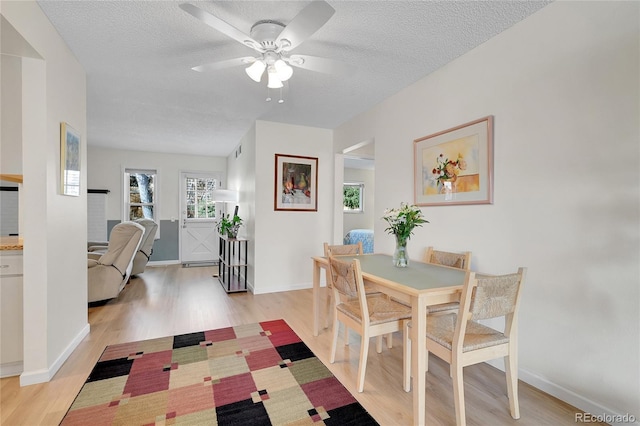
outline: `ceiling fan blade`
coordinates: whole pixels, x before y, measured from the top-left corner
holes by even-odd
[[[213,28],[222,33],[249,47],[256,49],[261,45],[245,33],[217,17],[189,3],[181,3],[179,7],[196,18]]]
[[[335,11],[330,5],[323,0],[314,0],[297,15],[294,18],[282,31],[277,37],[276,44],[280,44],[282,40],[286,40],[290,43],[285,43],[282,50],[287,51],[292,50],[321,28],[333,15]]]
[[[352,70],[350,66],[341,62],[320,57],[305,55],[291,55],[287,60],[290,65],[304,69],[324,73],[341,75],[350,73]]]
[[[241,57],[227,60],[219,61],[194,67],[192,69],[199,72],[206,72],[215,71],[227,68],[244,65],[248,65],[255,62],[256,58],[252,57]]]

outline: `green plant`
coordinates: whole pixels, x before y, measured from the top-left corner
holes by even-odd
[[[343,189],[343,202],[345,207],[351,210],[355,210],[360,208],[360,187],[348,186],[345,185]]]
[[[422,223],[430,223],[424,219],[422,212],[419,207],[402,202],[400,208],[386,209],[382,218],[390,225],[384,230],[391,234],[395,235],[401,245],[406,245],[406,242],[412,234],[415,227],[422,226]]]
[[[226,235],[232,237],[236,236],[239,228],[242,224],[242,220],[239,216],[235,215],[229,220],[229,214],[221,216],[223,217],[218,224],[217,228],[220,235]]]

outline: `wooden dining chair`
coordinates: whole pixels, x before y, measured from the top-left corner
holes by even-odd
[[[363,255],[363,246],[361,241],[355,244],[339,245],[330,245],[325,242],[324,245],[324,256],[327,258],[332,255],[336,256],[343,255]],[[325,328],[327,328],[329,324],[329,319],[333,303],[333,292],[331,288],[331,282],[329,274],[327,274],[326,287],[327,285],[325,324]]]
[[[426,250],[424,260],[427,263],[447,266],[465,270],[470,270],[471,262],[471,251],[459,252],[460,253],[436,250],[430,245]],[[440,304],[429,306],[427,309],[428,314],[443,313],[455,313],[459,307],[459,302],[451,302],[449,303]]]
[[[430,245],[426,250],[424,260],[427,263],[437,264],[466,270],[470,270],[471,255],[471,251],[459,252],[451,252],[436,250]]]
[[[508,399],[509,399],[511,416],[515,419],[519,419],[517,353],[517,318],[522,285],[526,274],[526,268],[520,267],[516,273],[496,276],[477,275],[473,272],[467,272],[458,314],[434,315],[427,317],[427,351],[439,357],[451,365],[456,417],[456,425],[461,426],[466,424],[463,378],[463,367],[498,358],[504,358]],[[504,316],[504,330],[500,331],[479,323],[478,321]],[[405,377],[409,372],[405,369]]]
[[[451,252],[436,250],[430,245],[426,250],[424,258],[424,262],[466,270],[470,270],[471,260],[471,251],[459,252]],[[404,353],[403,360],[403,368],[406,372],[410,368],[411,358],[411,345],[410,332],[411,322],[407,320],[403,334],[403,349]],[[451,302],[427,306],[427,315],[439,315],[455,313],[459,310],[459,301]],[[410,375],[405,374],[404,381],[404,385],[405,391],[410,392]]]
[[[363,247],[362,242],[357,242],[356,244],[338,245],[330,245],[325,242],[324,245],[324,256],[327,257],[331,255],[337,256],[340,255],[363,255]]]
[[[376,347],[378,353],[382,353],[382,336],[403,330],[403,322],[412,316],[411,308],[390,299],[382,293],[366,294],[359,259],[354,259],[348,262],[333,256],[329,256],[329,272],[332,282],[335,303],[333,313],[333,330],[330,363],[335,363],[339,326],[341,322],[345,327],[345,342],[347,342],[346,331],[350,328],[362,336],[357,381],[357,392],[363,392],[370,337],[378,337]]]

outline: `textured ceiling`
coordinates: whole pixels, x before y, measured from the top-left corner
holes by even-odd
[[[332,129],[439,68],[545,6],[547,1],[327,1],[337,11],[324,26],[291,53],[331,58],[351,67],[351,74],[331,75],[296,68],[283,90],[284,103],[266,102],[267,85],[250,80],[241,66],[208,73],[194,72],[191,67],[216,61],[252,55],[254,51],[199,21],[178,7],[182,1],[63,1],[45,0],[38,3],[87,72],[88,145],[123,149],[219,156],[228,156],[256,119]],[[255,22],[269,18],[287,24],[307,5],[308,1],[193,1],[192,3],[247,33]],[[272,90],[271,96],[277,101],[280,90]]]

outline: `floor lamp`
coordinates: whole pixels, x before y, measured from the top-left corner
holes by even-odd
[[[236,190],[221,189],[217,189],[212,192],[213,200],[217,203],[219,202],[224,204],[223,216],[226,212],[226,204],[231,203],[235,204],[236,208],[234,214],[237,215],[238,208],[239,194]]]

